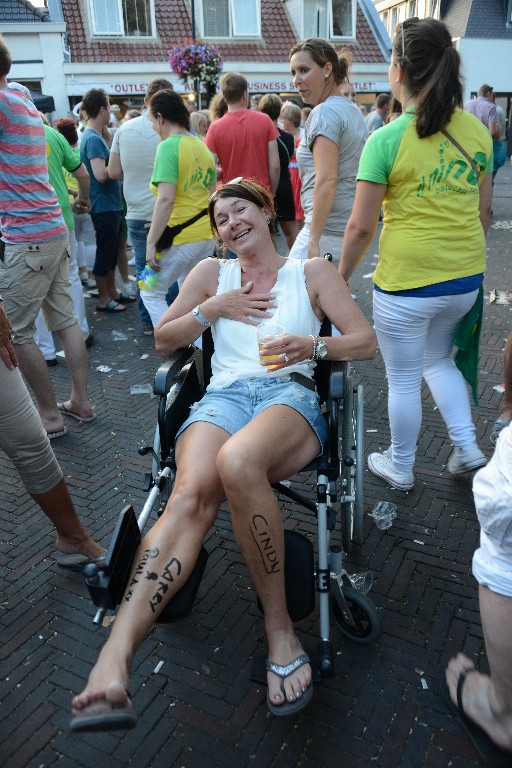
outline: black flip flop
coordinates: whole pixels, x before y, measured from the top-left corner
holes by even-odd
[[[462,700],[463,689],[466,678],[469,673],[477,671],[475,667],[462,672],[458,680],[457,687],[457,707],[452,701],[444,673],[440,680],[440,684],[441,692],[451,712],[459,722],[472,742],[483,761],[492,768],[512,768],[512,752],[508,752],[502,749],[494,743],[484,730],[479,727],[475,722],[468,717],[464,711]]]
[[[125,730],[133,729],[137,722],[137,717],[132,708],[123,707],[115,708],[106,701],[102,703],[110,707],[103,710],[74,716],[70,723],[70,730],[76,732],[97,732],[102,731]],[[128,692],[127,693],[131,705],[131,698]],[[91,703],[91,708],[95,705]]]
[[[281,704],[275,704],[271,701],[267,689],[267,705],[271,713],[277,716],[287,716],[295,714],[302,710],[311,700],[313,693],[313,684],[311,684],[302,695],[291,702],[286,700]],[[284,680],[301,666],[310,663],[310,659],[307,653],[302,653],[288,665],[284,666],[279,665],[269,659],[266,660],[266,670],[270,671],[281,679],[281,689],[284,695]]]

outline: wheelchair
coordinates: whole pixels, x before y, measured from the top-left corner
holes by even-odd
[[[369,598],[351,584],[351,579],[343,567],[343,554],[362,542],[363,428],[363,387],[355,386],[349,362],[319,361],[315,370],[315,382],[328,428],[328,438],[323,453],[303,469],[303,473],[316,474],[314,500],[299,492],[287,481],[273,484],[276,493],[305,508],[316,517],[317,539],[316,559],[312,541],[296,531],[285,530],[285,575],[287,606],[293,622],[307,618],[316,608],[315,592],[318,596],[320,638],[317,649],[309,650],[315,681],[334,676],[334,653],[330,635],[330,613],[343,635],[360,644],[371,644],[380,636],[381,624],[377,610]],[[154,379],[154,393],[159,397],[157,426],[153,445],[139,448],[140,455],[152,455],[152,470],[146,474],[144,489],[149,494],[138,520],[131,505],[121,511],[102,569],[91,563],[83,570],[92,601],[98,608],[93,623],[101,624],[107,610],[115,610],[121,600],[129,578],[132,562],[144,528],[155,507],[162,513],[171,493],[175,476],[175,435],[187,417],[191,405],[202,397],[210,380],[213,343],[211,332],[209,328],[202,335],[201,348],[190,346],[160,366]],[[208,552],[203,545],[196,565],[188,581],[165,608],[157,622],[164,623],[174,622],[191,611],[208,558]],[[257,660],[250,679],[266,684],[264,664]],[[337,524],[340,528],[342,546],[329,543]],[[320,332],[323,336],[330,335],[330,323],[325,321]]]

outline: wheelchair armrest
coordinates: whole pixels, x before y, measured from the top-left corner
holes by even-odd
[[[342,400],[344,396],[345,382],[349,374],[350,364],[348,361],[333,361],[330,374],[329,385],[329,397],[336,400]]]
[[[166,396],[170,390],[173,380],[195,354],[195,347],[191,346],[177,351],[176,355],[168,359],[159,367],[155,376],[153,387],[153,391],[155,395]]]

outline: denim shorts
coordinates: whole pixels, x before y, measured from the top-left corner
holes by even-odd
[[[191,406],[189,416],[177,433],[177,437],[193,422],[206,422],[218,426],[231,435],[235,434],[245,426],[256,416],[268,408],[277,405],[286,405],[300,413],[307,421],[315,433],[322,448],[319,452],[319,456],[327,439],[327,424],[321,412],[317,393],[293,381],[287,377],[241,379],[226,387],[221,389],[209,389],[202,399]]]

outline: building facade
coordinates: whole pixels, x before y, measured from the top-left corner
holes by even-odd
[[[289,50],[298,40],[315,36],[328,37],[336,46],[348,48],[352,58],[352,79],[360,103],[372,104],[377,93],[389,90],[388,74],[390,41],[371,0],[45,0],[46,6],[43,10],[34,9],[28,0],[2,0],[0,7],[0,27],[15,57],[10,79],[39,84],[39,90],[54,97],[56,115],[66,114],[90,87],[103,87],[121,110],[142,105],[147,84],[153,77],[166,75],[179,93],[193,91],[193,82],[183,83],[168,67],[168,50],[196,36],[217,46],[224,60],[224,71],[240,71],[248,80],[251,95],[274,92],[299,98],[292,84],[288,59]]]
[[[375,6],[388,33],[391,37],[397,24],[408,18],[415,16],[422,18],[429,16],[440,19],[445,22],[452,36],[453,41],[461,56],[465,86],[464,101],[475,94],[481,84],[486,83],[492,85],[498,101],[510,118],[511,112],[512,82],[512,0],[374,0]]]

